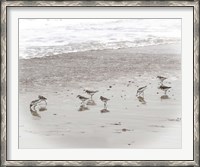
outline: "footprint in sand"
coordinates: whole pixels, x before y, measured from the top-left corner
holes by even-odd
[[[121,122],[117,122],[119,123],[111,123],[111,125],[121,125]]]
[[[151,125],[148,127],[150,127],[163,128],[165,128],[165,126],[161,125]]]
[[[123,128],[122,130],[123,132],[132,131],[130,129]]]
[[[134,140],[133,142],[127,144],[130,146],[134,144]]]
[[[117,130],[113,133],[119,133],[131,131],[135,131],[133,130],[132,130],[125,128],[121,128],[123,129],[115,129]]]
[[[99,127],[103,128],[105,127],[107,127],[103,125]]]
[[[180,122],[181,120],[181,118],[179,117],[175,119],[168,119],[168,121],[173,121]]]

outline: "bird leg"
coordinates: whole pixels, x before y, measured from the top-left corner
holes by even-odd
[[[107,109],[107,102],[104,102],[104,109]]]
[[[81,106],[85,108],[85,101],[82,101]]]
[[[93,95],[91,95],[91,100],[94,100],[92,99]]]

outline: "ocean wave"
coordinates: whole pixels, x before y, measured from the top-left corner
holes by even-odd
[[[67,45],[47,46],[41,46],[25,47],[21,47],[19,53],[19,58],[24,59],[28,59],[38,57],[36,58],[43,57],[57,55],[65,53],[79,52],[92,51],[104,50],[113,49],[122,49],[136,47],[140,47],[147,46],[164,44],[168,44],[180,42],[180,40],[178,39],[170,39],[166,40],[162,39],[137,39],[133,42],[129,41],[121,41],[102,43],[104,42],[94,42],[74,43],[70,43]]]

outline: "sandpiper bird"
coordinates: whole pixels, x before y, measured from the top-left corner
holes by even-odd
[[[99,91],[86,90],[84,90],[85,92],[91,96],[91,101],[93,96],[93,95]]]
[[[36,108],[40,103],[45,102],[45,107],[47,104],[46,100],[48,99],[43,96],[40,95],[39,94],[38,99],[34,100],[30,103],[30,109],[31,113],[33,116],[37,116],[40,117],[40,116],[37,112]]]
[[[87,100],[90,98],[88,98],[80,95],[76,96],[82,101],[81,105],[82,104]]]
[[[106,108],[107,102],[107,101],[111,100],[105,97],[101,96],[100,95],[100,99],[103,103],[104,101],[104,108]]]
[[[163,81],[167,79],[166,77],[158,76],[157,77],[161,82],[162,85],[163,83]]]
[[[165,91],[165,95],[166,93],[171,87],[165,86],[166,85],[161,85],[159,88],[164,91]]]
[[[140,87],[137,91],[136,96],[140,96],[142,93],[144,97],[144,90],[148,87],[146,86],[142,87]]]

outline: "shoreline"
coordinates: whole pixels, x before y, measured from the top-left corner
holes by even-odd
[[[59,56],[69,54],[84,53],[82,54],[89,52],[96,52],[103,51],[101,52],[106,51],[104,52],[108,51],[112,51],[114,50],[118,51],[122,50],[121,51],[129,49],[137,49],[135,50],[140,49],[138,50],[143,49],[148,48],[146,49],[153,47],[153,48],[156,47],[161,46],[161,47],[166,45],[170,46],[170,45],[174,46],[172,45],[177,45],[177,46],[181,45],[181,42],[175,42],[177,43],[172,43],[156,44],[142,46],[138,46],[123,48],[105,49],[107,48],[99,50],[93,50],[77,51],[64,53],[60,54],[45,56],[41,57],[37,57],[25,58],[21,57],[21,59],[19,56],[19,60],[37,59],[42,58],[46,58],[50,57],[50,58],[54,56]]]

